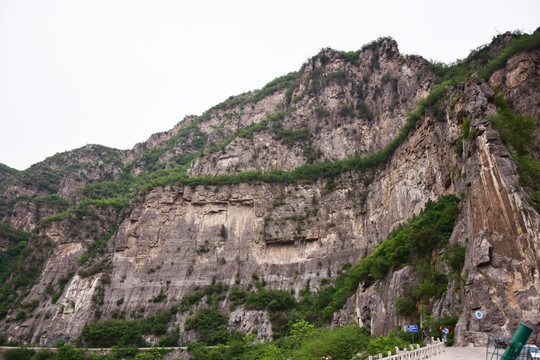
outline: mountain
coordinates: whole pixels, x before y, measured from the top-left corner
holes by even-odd
[[[413,323],[438,332],[436,324],[454,326],[456,344],[485,343],[486,335],[509,338],[522,321],[540,332],[539,290],[540,244],[540,129],[540,31],[530,34],[504,33],[454,65],[433,64],[419,56],[402,55],[395,40],[384,37],[350,53],[325,48],[299,69],[273,81],[260,90],[234,96],[198,116],[188,116],[169,131],[153,135],[127,152],[94,145],[55,155],[22,172],[0,166],[0,281],[0,324],[4,341],[52,346],[59,339],[85,346],[108,346],[118,344],[179,344],[200,339],[215,345],[223,334],[237,330],[266,340],[286,335],[291,324],[301,318],[319,326],[337,326],[355,322],[377,336]]]

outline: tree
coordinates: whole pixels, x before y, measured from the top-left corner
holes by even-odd
[[[220,231],[220,236],[225,239],[227,238],[227,232],[225,226],[222,224]]]
[[[303,341],[304,337],[305,338],[312,334],[314,330],[314,325],[313,325],[306,321],[302,319],[301,319],[292,325],[290,331],[290,335],[298,345],[299,344]]]

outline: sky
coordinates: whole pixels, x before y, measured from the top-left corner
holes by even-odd
[[[98,144],[126,150],[155,133],[169,130],[187,115],[198,115],[231,96],[260,88],[276,77],[298,70],[306,60],[327,47],[345,51],[354,51],[379,37],[390,36],[397,41],[401,53],[420,55],[431,60],[448,63],[464,58],[474,49],[490,42],[494,35],[516,30],[531,34],[540,25],[540,0],[489,1],[381,0],[364,1],[274,0],[270,1],[96,0],[0,0],[0,162],[20,171],[55,154],[91,144]]]

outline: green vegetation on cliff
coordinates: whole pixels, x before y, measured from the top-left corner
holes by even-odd
[[[404,141],[425,112],[444,97],[448,83],[443,83],[431,92],[426,98],[419,102],[417,109],[409,114],[405,124],[400,130],[397,136],[382,149],[366,157],[355,156],[339,161],[332,162],[328,161],[311,164],[305,164],[290,171],[286,171],[277,169],[268,171],[255,170],[240,172],[235,174],[221,175],[212,177],[202,176],[187,177],[182,173],[168,173],[163,177],[153,179],[152,186],[163,186],[169,183],[177,183],[188,186],[207,185],[226,185],[244,183],[281,183],[314,182],[321,178],[333,178],[349,171],[362,171],[382,165],[387,162],[394,152]],[[295,139],[306,135],[300,131],[293,132],[283,129],[276,132],[279,138],[289,138]],[[249,137],[255,131],[259,131],[266,128],[267,122],[263,122],[259,125],[252,125],[239,135]],[[278,119],[284,115],[281,113],[275,113]],[[271,116],[267,121],[276,121]]]
[[[120,319],[116,320],[110,319],[85,325],[78,340],[79,344],[92,347],[132,346],[143,346],[146,344],[142,336],[145,335],[153,335],[167,339],[170,335],[167,331],[168,326],[177,310],[160,310],[155,314],[147,317],[141,320],[126,320]]]
[[[460,273],[464,262],[464,257],[457,261],[455,268],[445,266],[437,254],[450,251],[448,241],[453,231],[455,221],[457,217],[459,200],[453,195],[443,196],[438,202],[428,202],[424,211],[418,216],[413,218],[405,225],[394,231],[367,256],[359,263],[346,268],[346,271],[337,277],[335,284],[322,288],[320,292],[327,292],[324,302],[316,301],[323,318],[328,321],[332,316],[334,312],[339,311],[361,282],[379,280],[384,278],[389,272],[398,270],[405,266],[410,266],[419,276],[420,281],[416,288],[414,301],[418,302],[431,298],[439,298],[446,289],[452,271]]]
[[[455,83],[466,81],[475,71],[481,79],[488,80],[491,75],[496,71],[504,67],[509,59],[516,54],[527,51],[531,51],[540,48],[540,30],[530,34],[522,34],[518,32],[512,34],[512,39],[506,44],[497,53],[493,53],[492,46],[488,45],[479,48],[471,52],[468,57],[453,64],[449,65],[438,63],[429,63],[436,75],[437,82],[441,82],[451,80]],[[501,34],[493,38],[492,45],[496,45],[506,37],[506,34]]]
[[[516,34],[517,36],[508,43],[501,51],[496,54],[494,58],[490,59],[487,63],[479,72],[480,77],[486,80],[496,71],[504,67],[509,59],[513,56],[519,53],[534,50],[540,48],[540,31],[537,31],[532,34]]]
[[[0,238],[7,242],[9,245],[5,251],[0,251],[0,319],[5,318],[8,312],[17,300],[19,296],[19,292],[35,282],[40,272],[40,263],[34,257],[32,253],[35,249],[28,248],[28,241],[31,234],[14,228],[10,225],[6,223],[0,222]],[[22,320],[27,316],[25,310],[21,310],[18,320]],[[32,263],[26,263],[22,260],[33,260]]]
[[[495,103],[498,109],[498,113],[488,119],[498,131],[504,144],[505,144],[512,156],[516,164],[520,179],[520,184],[530,190],[529,203],[540,213],[540,162],[532,156],[531,150],[535,145],[533,140],[533,136],[536,129],[536,120],[530,117],[517,115],[512,112],[511,104],[499,93],[495,98]]]

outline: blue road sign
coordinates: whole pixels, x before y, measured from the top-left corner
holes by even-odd
[[[407,325],[407,332],[418,332],[418,328],[417,325]]]

